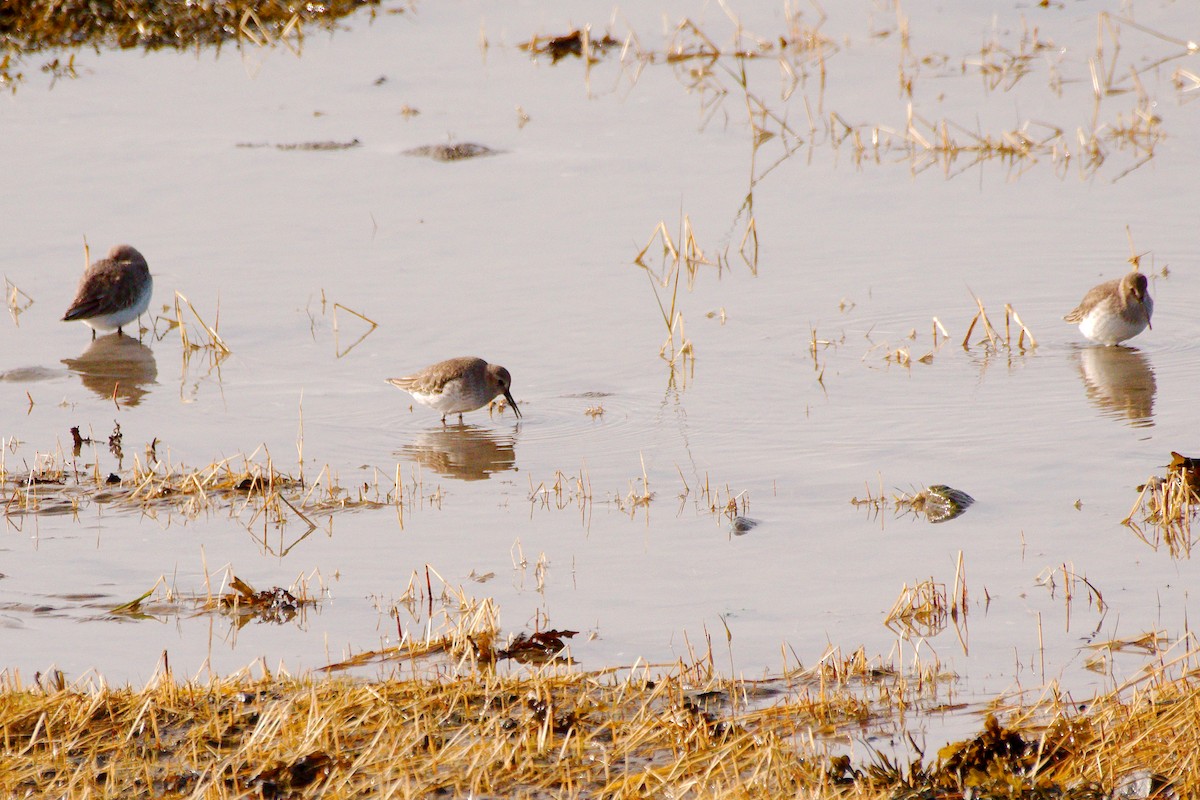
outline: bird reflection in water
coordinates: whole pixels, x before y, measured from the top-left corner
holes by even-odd
[[[1132,427],[1153,427],[1153,407],[1156,391],[1156,382],[1153,368],[1148,357],[1137,349],[1121,346],[1091,346],[1079,348],[1077,352],[1080,371],[1088,398],[1105,416],[1128,419]]]
[[[468,481],[488,479],[492,474],[516,468],[515,440],[512,434],[503,434],[483,427],[462,424],[431,429],[418,435],[412,443],[404,446],[400,454],[441,475]]]
[[[123,404],[131,406],[137,405],[148,390],[143,387],[156,383],[157,369],[153,351],[136,339],[120,333],[115,333],[94,339],[79,357],[61,360],[69,370],[79,375],[85,387],[104,398],[114,397]]]

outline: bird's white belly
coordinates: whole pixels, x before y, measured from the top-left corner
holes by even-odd
[[[435,393],[411,392],[412,396],[420,403],[443,414],[464,412],[474,410],[487,403],[487,399],[480,400],[478,393],[463,393],[461,381],[452,381],[445,386],[441,392]]]
[[[1143,319],[1132,322],[1125,319],[1118,314],[1108,313],[1102,313],[1094,310],[1084,318],[1080,325],[1080,331],[1089,339],[1107,345],[1113,345],[1131,338],[1142,332],[1146,327],[1146,323]]]

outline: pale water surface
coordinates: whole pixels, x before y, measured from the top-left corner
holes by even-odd
[[[156,437],[159,457],[194,468],[244,453],[296,475],[301,427],[305,477],[330,469],[343,487],[389,485],[398,468],[407,487],[405,506],[321,515],[308,538],[299,519],[279,528],[222,505],[193,517],[85,502],[75,514],[9,515],[0,545],[0,666],[26,675],[57,665],[72,678],[94,669],[111,682],[147,680],[166,650],[176,671],[228,673],[258,658],[301,672],[396,640],[388,608],[427,565],[472,596],[494,598],[507,634],[545,626],[581,630],[570,651],[583,667],[671,662],[712,641],[719,665],[749,677],[816,660],[830,647],[940,664],[958,676],[952,696],[968,702],[1056,681],[1082,697],[1160,658],[1131,650],[1090,671],[1087,644],[1159,631],[1168,645],[1188,636],[1197,567],[1122,526],[1143,481],[1162,470],[1172,450],[1200,456],[1194,401],[1200,382],[1195,185],[1200,177],[1195,60],[1176,39],[1200,38],[1200,15],[1187,3],[904,3],[838,2],[824,21],[804,5],[798,23],[832,40],[823,55],[775,55],[747,63],[748,91],[771,111],[757,152],[735,61],[662,63],[685,17],[726,49],[734,28],[719,4],[677,2],[615,11],[611,5],[436,3],[352,18],[341,32],[309,34],[298,57],[282,46],[204,53],[80,52],[81,78],[55,82],[38,74],[0,102],[0,271],[34,303],[0,322],[0,435],[10,472],[69,448],[72,425],[103,441],[119,422],[128,466]],[[219,330],[233,353],[216,363],[204,352],[186,359],[175,331],[120,344],[60,321],[83,265],[83,237],[96,258],[118,241],[138,246],[154,271],[156,315],[181,291]],[[166,613],[134,622],[107,613],[166,577],[177,593],[202,596],[225,567],[256,587],[289,586],[302,574],[325,598],[297,624],[234,626],[219,614]],[[477,412],[450,430],[383,379],[466,353],[508,366],[525,419]],[[1153,327],[1121,350],[1095,349],[1062,319],[1090,286],[1127,270],[1131,235],[1157,304]],[[673,371],[658,352],[667,332],[647,273],[633,263],[660,223],[677,239],[685,216],[706,259],[676,298],[695,361]],[[1062,128],[1061,149],[1031,159],[940,162],[901,147],[910,99],[901,92],[901,67],[912,84],[912,113],[968,144],[1022,128],[1035,140]],[[960,552],[970,601],[965,626],[902,642],[883,622],[903,585],[930,578],[952,589]],[[977,499],[964,516],[941,525],[850,501],[942,483]],[[593,64],[529,56],[518,44],[587,24],[626,43]],[[999,326],[1009,302],[1038,338],[1036,349],[959,347],[975,309],[974,292]],[[1106,139],[1104,162],[1088,168],[1080,137],[1128,123],[1140,112],[1156,133],[1152,154]],[[748,31],[771,43],[790,33],[781,4],[730,4]],[[450,141],[476,141],[503,152],[455,164],[403,155],[405,149]],[[719,509],[732,495],[759,525],[739,536]],[[272,145],[359,139],[361,147],[335,151],[278,150]],[[77,460],[106,474],[121,467],[102,443]],[[1096,105],[1089,59],[1119,88]],[[739,252],[751,219],[759,236],[755,272]],[[1064,594],[1064,568],[1102,593],[1103,611],[1080,579]],[[1019,81],[1003,54],[1029,54]],[[655,242],[646,259],[661,278],[662,248]],[[858,157],[842,123],[854,126],[865,149]],[[951,340],[933,345],[934,316]],[[562,499],[542,491],[566,475]],[[370,328],[334,302],[378,322]]]

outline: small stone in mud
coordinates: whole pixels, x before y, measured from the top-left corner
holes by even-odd
[[[759,521],[748,517],[739,515],[734,518],[731,524],[731,529],[734,535],[744,535],[758,525]]]
[[[404,151],[404,155],[429,157],[433,160],[447,162],[464,160],[472,158],[497,154],[501,151],[494,150],[486,146],[474,143],[453,143],[451,144],[429,145],[419,147]]]

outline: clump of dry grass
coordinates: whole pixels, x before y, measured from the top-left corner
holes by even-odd
[[[398,510],[415,501],[424,488],[414,479],[411,485],[403,483],[397,466],[396,484],[376,473],[374,483],[359,483],[352,489],[344,488],[327,465],[312,482],[277,469],[269,453],[240,454],[197,468],[172,463],[169,454],[159,457],[157,440],[148,445],[143,455],[132,455],[132,466],[114,471],[101,470],[99,457],[81,458],[83,445],[102,443],[73,429],[76,444],[70,456],[61,450],[34,454],[33,465],[15,469],[0,454],[0,502],[6,522],[19,526],[22,516],[54,514],[76,514],[93,503],[154,516],[162,512],[181,515],[187,521],[222,507],[249,527],[259,525],[281,529],[290,521],[300,520],[310,534],[317,527],[310,516],[349,510],[395,506]],[[107,440],[109,452],[121,464],[124,456],[119,425]]]
[[[167,667],[145,689],[112,689],[97,681],[71,686],[58,671],[27,688],[12,674],[0,689],[0,724],[6,767],[0,771],[0,794],[80,795],[229,798],[246,796],[347,798],[368,796],[427,797],[432,793],[456,795],[595,797],[641,797],[669,790],[704,789],[706,796],[778,796],[799,787],[833,788],[843,777],[828,765],[821,742],[840,742],[869,726],[890,726],[898,703],[909,712],[937,704],[947,680],[935,671],[906,675],[858,650],[846,656],[831,648],[813,668],[796,667],[762,682],[724,679],[715,674],[711,652],[688,665],[586,672],[566,667],[558,657],[575,631],[541,630],[499,643],[495,604],[444,589],[445,616],[439,630],[383,650],[357,655],[327,668],[331,672],[388,660],[413,669],[414,677],[369,682],[244,672],[226,679],[178,682]],[[428,573],[413,576],[414,598],[434,599]],[[547,667],[504,670],[513,661]]]
[[[552,796],[566,798],[671,796],[722,798],[832,797],[846,798],[987,797],[1177,797],[1200,781],[1200,688],[1190,653],[1086,702],[1051,691],[1031,704],[997,703],[978,735],[901,765],[878,753],[863,764],[837,752],[840,743],[871,730],[902,738],[921,710],[946,709],[945,677],[935,669],[904,673],[862,653],[831,650],[814,666],[756,682],[716,677],[709,658],[653,672],[645,668],[583,671],[558,664],[504,671],[493,661],[474,658],[469,636],[487,632],[494,621],[486,612],[461,629],[457,665],[430,677],[360,681],[246,671],[224,679],[178,681],[167,667],[144,688],[111,688],[97,680],[71,685],[56,671],[27,687],[11,674],[0,688],[0,718],[5,766],[0,772],[0,792],[6,796],[235,797],[307,797]]]
[[[746,489],[736,493],[730,489],[729,485],[717,486],[712,483],[706,472],[703,484],[698,487],[697,505],[719,520],[723,519],[732,523],[739,517],[744,517],[749,513],[750,503],[749,493]],[[683,498],[685,499],[689,490],[685,480]]]
[[[1027,328],[1011,305],[1006,303],[1004,307],[1004,332],[1003,336],[994,328],[988,316],[982,300],[976,296],[975,300],[978,310],[968,327],[962,342],[963,350],[969,350],[971,346],[971,337],[977,324],[982,328],[983,336],[976,344],[984,346],[990,351],[1013,350],[1014,346],[1011,338],[1013,321],[1020,328],[1015,349],[1023,353],[1028,349],[1037,348],[1037,341],[1031,331]]]
[[[892,630],[912,638],[920,637],[933,638],[945,628],[950,608],[945,585],[934,581],[930,578],[915,582],[911,588],[906,582],[902,587],[897,599],[885,617],[884,624]]]
[[[1128,515],[1122,522],[1144,541],[1156,549],[1164,543],[1173,557],[1190,557],[1193,540],[1191,533],[1191,523],[1200,505],[1200,459],[1189,458],[1173,451],[1164,477],[1153,476],[1144,484],[1138,487],[1139,495]],[[1133,520],[1140,516],[1140,523]]]
[[[128,48],[185,50],[234,42],[263,47],[279,43],[298,52],[305,26],[319,24],[332,31],[339,19],[362,8],[378,6],[378,0],[333,0],[319,4],[253,3],[249,2],[183,3],[140,0],[115,4],[70,0],[51,2],[35,0],[28,2],[6,4],[0,15],[0,40],[3,44],[0,61],[0,85],[14,90],[25,77],[20,68],[23,58],[34,53],[63,48]],[[57,57],[40,68],[55,78],[78,76],[73,54],[65,65]]]
[[[174,318],[166,318],[167,330],[173,327],[178,329],[185,357],[192,351],[204,349],[211,350],[223,356],[229,354],[230,350],[218,333],[216,327],[209,326],[187,297],[177,291],[174,294]],[[185,321],[183,311],[184,305],[189,310],[200,328],[202,335],[198,336],[189,333],[189,328]],[[219,327],[219,307],[215,324]]]
[[[577,475],[569,475],[558,469],[551,480],[539,482],[535,487],[531,474],[529,500],[532,508],[553,508],[560,511],[569,507],[573,507],[589,515],[593,498],[590,477],[585,467],[581,467]]]

